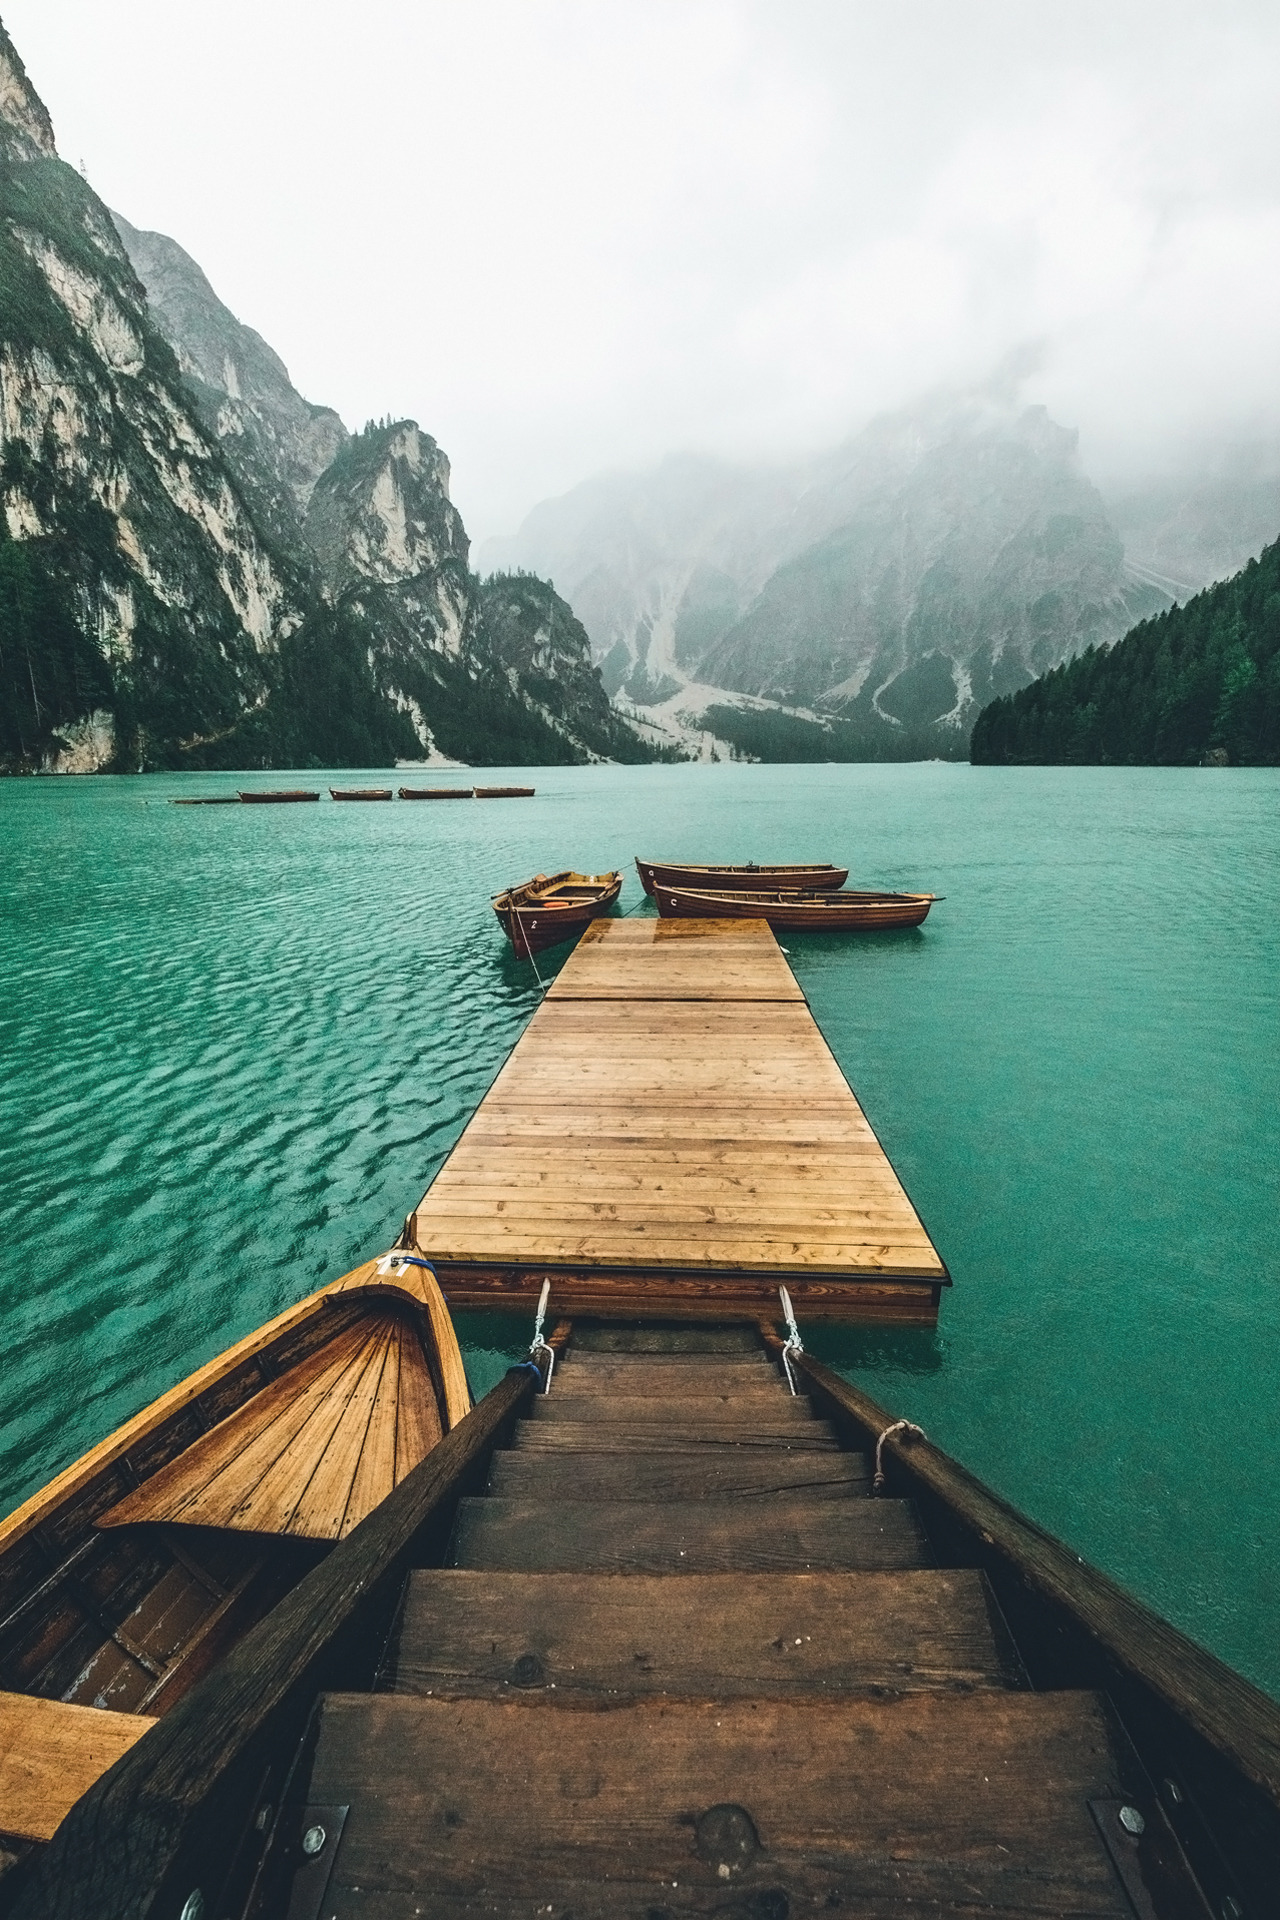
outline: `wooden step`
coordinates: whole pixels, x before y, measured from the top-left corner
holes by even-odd
[[[640,1397],[676,1404],[686,1399],[719,1394],[742,1395],[781,1394],[792,1398],[781,1373],[770,1366],[749,1362],[743,1365],[706,1367],[681,1362],[659,1367],[627,1365],[625,1370],[597,1368],[583,1360],[571,1365],[557,1366],[551,1396]]]
[[[891,1700],[632,1701],[612,1708],[551,1710],[525,1698],[441,1700],[390,1694],[325,1696],[308,1796],[312,1808],[349,1807],[332,1871],[312,1910],[330,1920],[401,1920],[406,1914],[581,1917],[711,1915],[738,1920],[786,1920],[825,1910],[871,1920],[1072,1915],[1074,1920],[1134,1920],[1088,1804],[1118,1793],[1145,1805],[1137,1784],[1126,1781],[1098,1695],[979,1691],[967,1696],[922,1692]]]
[[[1002,1687],[1018,1684],[1017,1667],[993,1629],[994,1612],[985,1578],[979,1571],[694,1575],[676,1581],[663,1576],[499,1573],[455,1569],[412,1572],[408,1581],[392,1684],[396,1691],[415,1694],[500,1696],[520,1688],[562,1708],[583,1697],[660,1694],[721,1698]]]
[[[839,1452],[839,1443],[827,1421],[773,1423],[761,1421],[744,1425],[738,1421],[722,1424],[690,1420],[683,1415],[667,1424],[585,1420],[575,1422],[540,1419],[518,1421],[515,1442],[520,1449],[586,1453],[715,1450],[759,1450],[780,1453],[803,1451]]]
[[[735,1420],[746,1426],[765,1420],[772,1426],[783,1428],[811,1424],[817,1417],[807,1396],[793,1397],[776,1387],[763,1393],[741,1394],[716,1393],[655,1398],[643,1395],[596,1396],[567,1393],[556,1388],[549,1394],[536,1395],[531,1414],[536,1421],[626,1423],[710,1422],[721,1425]]]
[[[751,1354],[711,1355],[632,1355],[579,1353],[571,1347],[558,1361],[558,1377],[577,1376],[599,1380],[628,1382],[652,1380],[686,1382],[707,1378],[721,1378],[746,1381],[783,1379],[781,1370],[763,1350]]]
[[[926,1567],[932,1562],[911,1502],[851,1499],[843,1508],[801,1492],[765,1511],[749,1500],[719,1497],[659,1504],[628,1501],[539,1502],[490,1497],[460,1501],[450,1558],[452,1565],[502,1571],[692,1573],[725,1571],[884,1570]]]
[[[868,1457],[860,1454],[739,1449],[680,1453],[613,1453],[580,1455],[523,1448],[493,1454],[487,1491],[493,1495],[541,1500],[614,1500],[661,1501],[716,1496],[735,1496],[751,1499],[786,1498],[801,1488],[813,1498],[867,1497],[871,1488]]]
[[[763,1344],[754,1326],[713,1326],[607,1325],[596,1327],[575,1325],[571,1351],[575,1353],[648,1354],[729,1354],[763,1353]]]

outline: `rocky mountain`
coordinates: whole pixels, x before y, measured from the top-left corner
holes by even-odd
[[[194,262],[171,241],[115,221],[84,180],[58,159],[49,118],[0,26],[0,767],[68,770],[386,762],[431,757],[516,762],[649,757],[649,750],[609,705],[580,626],[545,584],[482,587],[469,568],[467,535],[448,497],[448,461],[411,420],[349,436],[333,411],[306,403],[269,347],[225,309]]]
[[[258,514],[285,543],[298,542],[314,485],[348,439],[347,430],[334,410],[307,402],[294,387],[283,361],[254,330],[242,324],[217,296],[200,267],[176,242],[161,234],[136,229],[117,212],[112,218],[146,297],[152,319],[175,352],[188,396],[194,401],[204,427],[213,435]]]
[[[1052,422],[1042,408],[1021,409],[1011,383],[998,381],[972,394],[941,394],[870,425],[832,453],[793,467],[751,472],[703,460],[668,461],[651,474],[602,478],[535,510],[514,539],[487,545],[483,559],[533,567],[552,576],[584,620],[610,691],[654,720],[715,710],[717,729],[736,706],[752,714],[749,752],[760,748],[762,708],[781,708],[815,730],[810,743],[817,758],[835,741],[875,757],[963,752],[972,715],[994,694],[1026,684],[1046,668],[1091,644],[1112,642],[1139,618],[1169,603],[1166,592],[1132,575],[1102,499],[1080,469],[1075,435]]]

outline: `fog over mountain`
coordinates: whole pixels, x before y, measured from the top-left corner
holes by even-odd
[[[1108,501],[1083,471],[1077,435],[1022,399],[1026,371],[1015,359],[971,392],[939,392],[873,422],[829,452],[789,465],[746,467],[685,454],[640,473],[602,475],[533,510],[515,536],[485,543],[480,565],[529,568],[552,577],[584,622],[611,696],[673,738],[704,721],[725,735],[727,708],[779,707],[838,726],[836,735],[809,737],[814,754],[857,750],[890,757],[963,752],[970,723],[982,706],[1093,645],[1113,643],[1136,622],[1236,570],[1280,533],[1280,447],[1196,448],[1200,471],[1150,481]],[[758,718],[746,732],[735,722],[728,737],[749,750],[770,750]]]
[[[178,235],[229,304],[281,352],[301,393],[322,395],[348,422],[403,412],[425,422],[452,457],[454,495],[474,538],[512,532],[535,505],[602,471],[640,471],[683,449],[752,469],[801,461],[935,390],[969,391],[1024,342],[1040,344],[1022,399],[1079,432],[1084,469],[1109,498],[1202,468],[1194,449],[1264,441],[1280,432],[1280,10],[1262,0],[1079,0],[1070,7],[1028,6],[1024,0],[905,0],[894,8],[811,0],[654,0],[643,6],[576,0],[375,1],[354,11],[331,0],[224,0],[216,24],[167,0],[5,0],[4,14],[59,128],[61,149],[138,228]]]

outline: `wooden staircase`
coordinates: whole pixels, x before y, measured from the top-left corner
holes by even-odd
[[[580,1331],[509,1449],[493,1455],[487,1495],[460,1503],[450,1567],[412,1573],[380,1693],[325,1695],[320,1710],[290,1920],[408,1920],[408,1915],[719,1916],[721,1920],[783,1920],[803,1914],[1100,1917],[1207,1912],[1171,1854],[1158,1910],[1126,1858],[1150,1790],[1102,1695],[1031,1691],[983,1573],[936,1566],[912,1502],[871,1497],[867,1459],[844,1450],[747,1329]]]

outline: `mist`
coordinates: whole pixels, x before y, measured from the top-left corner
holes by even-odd
[[[451,455],[455,496],[474,538],[511,529],[534,503],[600,469],[644,465],[677,448],[772,460],[834,443],[875,414],[940,385],[969,385],[1015,355],[1026,396],[1079,430],[1087,470],[1110,487],[1280,434],[1280,14],[1263,4],[947,5],[752,4],[752,0],[474,0],[466,7],[375,0],[356,11],[321,0],[227,0],[213,15],[182,0],[8,0],[3,16],[53,117],[61,153],[134,223],[170,234],[198,259],[227,303],[283,355],[299,388],[355,425],[386,413],[414,415]]]

